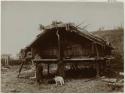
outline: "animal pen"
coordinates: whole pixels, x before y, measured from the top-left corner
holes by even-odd
[[[31,44],[21,51],[21,55],[25,62],[27,60],[33,61],[34,64],[35,62],[36,67],[36,71],[37,75],[40,75],[42,71],[42,69],[40,72],[39,68],[42,64],[46,64],[47,65],[48,75],[50,72],[50,66],[51,64],[55,64],[58,66],[57,69],[57,75],[63,76],[65,79],[65,71],[67,64],[69,64],[71,68],[77,69],[78,65],[92,67],[96,70],[96,76],[99,77],[99,75],[103,74],[104,69],[105,70],[107,62],[110,63],[112,56],[111,58],[112,49],[111,45],[104,40],[98,37],[93,35],[84,29],[79,27],[72,23],[52,22],[52,24],[47,26],[40,26],[41,32],[37,37]],[[39,76],[36,76],[36,79],[39,79]],[[23,62],[20,70],[20,72],[23,65]]]

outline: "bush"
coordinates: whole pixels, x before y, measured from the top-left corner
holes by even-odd
[[[112,61],[111,66],[112,69],[116,71],[124,71],[124,63],[123,56],[118,52],[116,52],[113,54],[114,58]]]

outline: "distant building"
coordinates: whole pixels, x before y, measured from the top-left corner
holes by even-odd
[[[8,54],[2,54],[1,57],[1,64],[5,66],[9,65],[10,57],[12,55]]]

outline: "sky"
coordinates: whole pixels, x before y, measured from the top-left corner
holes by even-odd
[[[123,3],[98,3],[100,2],[96,3],[88,2],[90,3],[84,2],[42,2],[28,1],[30,2],[22,1],[11,1],[5,2],[4,0],[1,5],[1,31],[1,54],[9,54],[16,55],[20,50],[20,49],[25,47],[31,43],[36,37],[36,35],[40,33],[42,31],[39,31],[39,24],[46,25],[52,24],[51,23],[51,22],[56,20],[59,21],[68,22],[72,22],[76,24],[77,25],[83,22],[85,22],[80,26],[82,27],[88,24],[90,24],[86,29],[89,31],[95,31],[99,29],[100,27],[104,27],[104,29],[110,29],[115,28],[119,26],[124,25],[124,14]]]

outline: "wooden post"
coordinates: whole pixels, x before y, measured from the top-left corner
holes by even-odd
[[[59,60],[58,64],[57,75],[63,76],[64,78],[64,70],[63,57],[63,52],[62,41],[62,37],[61,37],[59,32],[57,27],[57,32],[56,33],[58,40],[58,60]]]
[[[25,60],[24,59],[23,63],[21,59],[21,65],[19,69],[19,72],[17,77],[19,78],[20,74],[24,64]]]
[[[95,46],[96,52],[96,61],[95,59],[96,67],[96,73],[97,71],[96,77],[99,77],[99,71],[100,73],[99,66],[99,61],[98,63],[99,54],[97,46],[97,44],[95,44],[96,48]]]
[[[58,59],[61,60],[61,53],[62,55],[61,48],[61,38],[58,30],[57,28],[56,36],[57,34],[58,44]]]
[[[41,63],[36,62],[36,79],[38,84],[41,84],[43,77],[43,67]]]
[[[6,59],[7,61],[7,67],[9,65],[8,61],[9,63],[9,57],[8,55]]]
[[[50,66],[51,65],[47,64],[48,76],[50,72],[49,71]]]
[[[95,49],[96,47],[96,55],[98,59],[99,56],[99,52],[98,51],[97,44],[94,45],[96,45]]]
[[[92,43],[92,49],[91,47],[92,51],[91,53],[93,53],[90,55],[94,56],[94,43]]]
[[[104,75],[105,70],[106,66],[106,60],[104,60],[102,66],[102,74]]]
[[[34,50],[35,49],[31,48],[31,52],[32,56],[31,62],[32,66],[33,64],[32,60],[34,56]]]
[[[59,61],[58,64],[57,75],[64,77],[65,77],[65,73],[64,68],[65,70],[65,66],[63,62],[64,61]]]
[[[104,46],[102,46],[102,55],[104,58]]]
[[[100,73],[99,66],[99,62],[96,61],[96,73],[97,71],[96,77],[97,77],[101,76],[98,74]]]
[[[4,60],[5,64],[4,62],[5,66],[7,66],[9,65],[9,56],[7,55],[5,55]]]

